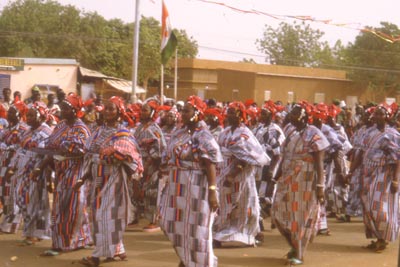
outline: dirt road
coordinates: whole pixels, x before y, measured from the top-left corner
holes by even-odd
[[[387,250],[380,254],[361,248],[370,242],[364,237],[362,219],[358,218],[350,223],[339,223],[332,219],[328,222],[332,236],[318,236],[308,248],[303,266],[312,267],[393,267],[397,266],[398,252],[398,241],[390,245]],[[143,221],[138,227],[130,228],[126,233],[124,241],[128,256],[128,261],[107,263],[102,263],[101,266],[108,267],[126,267],[130,266],[145,267],[151,266],[170,267],[177,267],[179,261],[171,245],[161,232],[155,233],[143,233],[140,228],[146,223]],[[78,259],[91,254],[91,249],[86,249],[62,254],[55,257],[40,257],[40,253],[49,248],[51,244],[49,239],[28,247],[19,247],[17,241],[23,238],[19,235],[2,235],[0,237],[0,267],[46,267],[50,266],[65,267],[79,267]],[[289,249],[286,243],[277,230],[265,230],[265,244],[256,248],[224,248],[215,250],[219,263],[219,267],[237,267],[241,266],[258,267],[284,266],[284,256]],[[13,256],[17,257],[16,261],[10,261]]]

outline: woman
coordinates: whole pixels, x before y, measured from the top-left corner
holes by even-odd
[[[219,134],[222,132],[223,128],[223,118],[221,109],[217,108],[207,108],[205,111],[205,122],[206,122],[208,126],[210,131],[216,140],[218,140]]]
[[[398,191],[399,187],[398,183],[400,178],[400,135],[397,130],[386,125],[390,117],[390,109],[382,105],[378,105],[373,114],[373,118],[376,124],[369,132],[364,141],[362,160],[364,166],[362,184],[361,198],[363,209],[363,215],[366,233],[366,238],[377,238],[366,247],[379,253],[386,248],[389,242],[393,242],[398,238],[399,230],[398,211],[399,213],[399,195]],[[351,173],[356,166],[352,166]]]
[[[206,105],[198,96],[190,96],[184,106],[182,113],[182,121],[184,126],[172,134],[167,150],[166,162],[170,168],[167,185],[162,195],[165,201],[161,203],[161,225],[164,232],[174,246],[175,250],[181,261],[179,267],[204,266],[212,267],[217,266],[217,259],[213,253],[211,231],[214,213],[218,207],[215,164],[222,161],[222,157],[218,145],[203,121]]]
[[[39,102],[35,102],[29,110],[27,114],[27,123],[31,128],[22,135],[20,144],[21,146],[18,150],[10,165],[15,172],[17,183],[15,192],[16,196],[16,202],[22,214],[24,223],[23,235],[26,239],[22,241],[24,245],[31,245],[42,239],[50,239],[51,235],[50,226],[50,212],[49,197],[47,191],[47,179],[44,174],[36,179],[32,179],[30,175],[36,167],[40,164],[44,156],[34,151],[35,148],[43,148],[47,139],[51,134],[52,130],[46,123],[48,112],[47,106],[43,103]]]
[[[270,209],[272,202],[271,198],[266,197],[266,194],[268,186],[274,186],[271,181],[272,178],[275,174],[281,160],[281,147],[285,139],[285,136],[281,128],[275,123],[273,121],[276,111],[276,107],[273,101],[269,99],[261,109],[260,115],[259,124],[253,131],[254,134],[264,149],[264,150],[271,159],[271,162],[267,165],[257,168],[257,188],[261,207],[260,226],[261,230],[264,230],[263,219],[270,215]]]
[[[150,223],[142,229],[143,231],[148,232],[160,231],[158,224],[158,209],[157,205],[161,191],[159,189],[159,179],[158,174],[160,169],[161,157],[166,145],[163,133],[160,127],[154,122],[157,117],[157,110],[159,105],[156,100],[148,100],[142,107],[140,118],[141,124],[136,129],[134,135],[140,148],[143,160],[144,173],[142,178],[144,193],[144,211],[146,219],[148,219]]]
[[[324,200],[324,191],[325,181],[323,166],[324,149],[328,147],[329,143],[320,130],[315,127],[307,124],[309,111],[306,106],[295,105],[290,113],[291,123],[297,129],[285,138],[286,140],[283,146],[283,155],[281,164],[275,179],[279,178],[272,208],[272,217],[273,221],[280,232],[286,239],[291,247],[290,251],[287,255],[288,262],[293,265],[302,264],[305,251],[308,244],[316,229],[315,225],[316,223],[320,205]]]
[[[1,196],[1,201],[3,205],[3,219],[0,228],[1,232],[12,234],[17,231],[22,218],[18,207],[16,204],[15,194],[14,194],[16,182],[15,170],[9,168],[10,161],[14,157],[21,140],[21,136],[29,129],[28,125],[23,121],[28,110],[27,106],[22,101],[17,98],[14,104],[9,109],[7,113],[7,118],[9,125],[2,134],[0,141],[0,158],[1,170],[0,174],[1,188],[0,192]]]
[[[362,159],[362,149],[364,141],[368,134],[374,124],[372,119],[372,115],[376,107],[371,107],[365,110],[364,114],[359,123],[360,128],[356,130],[351,139],[351,143],[353,146],[352,150],[349,153],[349,159],[351,163],[349,172],[346,177],[346,181],[349,185],[349,202],[346,208],[346,216],[362,216],[361,194],[362,176],[363,176],[362,172],[363,168]]]
[[[115,257],[122,260],[126,258],[126,253],[122,239],[129,218],[130,206],[130,201],[128,189],[128,180],[135,174],[136,178],[143,171],[142,160],[135,141],[133,137],[127,129],[121,124],[121,120],[126,116],[124,104],[122,99],[118,97],[111,97],[105,104],[103,113],[105,125],[99,127],[91,136],[86,145],[88,153],[85,157],[85,162],[82,169],[82,178],[77,182],[76,189],[82,185],[85,179],[92,180],[91,200],[93,228],[93,237],[95,248],[91,257],[86,257],[81,260],[80,263],[87,266],[98,266],[100,262],[100,257],[106,257],[106,260],[112,261]]]
[[[241,245],[250,245],[254,246],[256,243],[256,236],[260,231],[259,225],[260,209],[255,181],[256,167],[268,164],[270,160],[262,147],[250,130],[245,126],[246,114],[244,105],[240,102],[234,102],[229,105],[227,112],[227,118],[230,126],[224,129],[221,133],[218,140],[224,159],[223,163],[218,164],[218,183],[221,189],[220,200],[220,210],[214,228],[214,238],[216,246],[221,246],[223,242],[237,242]]]
[[[45,251],[42,255],[49,256],[53,256],[58,255],[58,251],[67,252],[82,248],[92,243],[89,226],[89,221],[86,206],[85,190],[83,186],[78,192],[73,189],[78,180],[79,171],[83,162],[83,157],[85,150],[85,144],[90,135],[90,131],[87,127],[80,119],[83,115],[82,109],[83,105],[81,98],[71,92],[60,104],[62,121],[58,123],[53,132],[49,137],[46,147],[49,151],[48,156],[33,172],[33,177],[38,177],[44,168],[49,165],[53,165],[55,172],[55,187],[53,195],[53,204],[51,217],[52,223],[52,250]]]

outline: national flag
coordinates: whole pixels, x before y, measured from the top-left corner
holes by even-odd
[[[164,2],[163,0],[162,2],[162,19],[161,52],[161,61],[163,65],[165,65],[174,52],[177,45],[177,39],[172,29],[169,18],[169,14]]]

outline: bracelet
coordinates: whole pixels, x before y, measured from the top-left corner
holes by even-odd
[[[85,182],[81,179],[78,179],[77,182],[78,183],[82,183]]]
[[[316,186],[316,187],[325,188],[325,186],[326,185],[322,184],[317,183]]]
[[[210,185],[208,188],[209,190],[216,191],[218,189],[216,185]]]
[[[40,168],[36,168],[32,171],[41,171],[41,169]]]
[[[10,170],[7,171],[7,173],[11,175],[14,174],[14,171],[10,169]]]
[[[243,170],[243,166],[239,164],[235,166],[239,169],[242,170]]]
[[[392,181],[392,184],[397,184],[398,186],[398,181]]]
[[[274,179],[270,179],[272,180],[270,181],[276,184],[277,182],[278,181]]]

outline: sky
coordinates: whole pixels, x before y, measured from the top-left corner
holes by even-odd
[[[322,40],[328,41],[332,46],[339,39],[345,44],[353,41],[360,31],[348,27],[354,28],[367,26],[378,27],[381,21],[385,21],[393,23],[400,27],[399,4],[398,0],[293,0],[212,0],[208,1],[200,0],[164,0],[170,15],[170,20],[173,28],[183,29],[198,42],[199,48],[198,58],[220,60],[239,61],[245,58],[252,58],[259,63],[265,62],[261,52],[257,50],[256,39],[261,39],[266,25],[277,28],[280,22],[292,23],[293,20],[287,18],[283,20],[276,19],[269,16],[242,12],[227,8],[229,6],[242,10],[255,10],[270,14],[293,16],[309,16],[318,20],[331,20],[331,23],[345,24],[349,27],[326,25],[322,23],[310,22],[312,28],[322,30],[325,34]],[[56,0],[63,5],[70,4],[86,11],[95,11],[107,19],[118,18],[126,22],[134,22],[135,16],[136,0]],[[161,0],[140,0],[140,14],[146,17],[154,17],[161,22]],[[0,9],[6,4],[7,0],[0,0]]]

